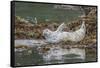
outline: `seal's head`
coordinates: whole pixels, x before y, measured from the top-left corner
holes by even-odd
[[[44,29],[43,31],[43,35],[46,39],[51,35],[52,31],[48,29]]]

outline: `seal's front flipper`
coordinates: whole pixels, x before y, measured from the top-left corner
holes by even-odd
[[[65,27],[65,23],[63,23],[57,28],[56,32],[58,32],[63,31],[63,30],[66,26]]]

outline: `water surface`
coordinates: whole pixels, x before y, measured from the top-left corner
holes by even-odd
[[[52,64],[67,63],[72,63],[81,62],[96,61],[96,54],[94,49],[90,48],[72,48],[68,49],[70,48],[67,49],[61,48],[60,45],[55,46],[54,44],[50,44],[54,46],[47,48],[46,49],[42,47],[43,45],[43,41],[41,40],[37,41],[39,40],[15,40],[15,43],[16,41],[18,45],[16,45],[17,47],[20,43],[20,45],[22,45],[21,43],[25,42],[23,41],[27,42],[25,44],[27,45],[24,45],[30,47],[28,48],[14,48],[16,49],[15,52],[15,60],[16,66],[31,65],[37,65]],[[48,44],[44,44],[47,45],[48,47]],[[39,41],[39,45],[38,43]],[[35,41],[37,42],[34,42]],[[19,41],[19,44],[18,43]]]
[[[38,20],[38,22],[50,21],[55,22],[55,21],[58,22],[68,22],[74,20],[76,20],[79,16],[83,14],[84,13],[80,10],[73,10],[61,9],[57,9],[53,7],[56,5],[52,4],[48,4],[36,3],[21,3],[23,2],[19,3],[21,2],[16,2],[15,7],[16,13],[15,11],[16,15],[16,16],[20,16],[24,18],[31,17],[34,19],[36,17]]]

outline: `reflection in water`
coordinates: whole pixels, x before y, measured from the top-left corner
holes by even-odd
[[[55,62],[56,63],[64,63],[66,59],[67,60],[77,59],[75,60],[79,59],[84,60],[85,58],[85,49],[74,48],[68,49],[63,49],[58,46],[59,47],[54,47],[50,48],[50,50],[45,53],[41,54],[43,55],[43,59],[47,64],[52,63],[52,60],[54,62],[54,60],[58,62]]]
[[[39,41],[39,42],[35,40],[15,40],[15,46],[19,46],[15,48],[15,61],[16,65],[15,63],[16,66],[29,65],[37,65],[50,64],[65,63],[70,63],[81,62],[96,61],[96,51],[93,50],[95,49],[89,48],[62,48],[61,45],[53,45],[55,44],[47,45],[49,44],[42,45],[44,44],[43,41]],[[35,41],[37,42],[34,42]],[[45,48],[46,47],[48,48]]]

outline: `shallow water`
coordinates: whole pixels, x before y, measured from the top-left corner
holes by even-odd
[[[49,64],[53,64],[66,63],[70,63],[81,62],[96,61],[96,53],[94,49],[90,48],[83,48],[85,49],[81,48],[72,48],[64,49],[60,47],[60,45],[55,46],[54,44],[50,44],[54,46],[47,48],[49,49],[46,49],[42,47],[44,45],[43,41],[44,42],[45,41],[39,40],[40,41],[36,40],[16,40],[15,42],[16,46],[17,46],[23,43],[23,47],[24,45],[30,47],[28,48],[18,48],[16,49],[15,47],[15,61],[16,65],[15,63],[16,66],[31,65],[38,65]],[[44,44],[46,45],[47,45],[49,44]]]
[[[16,8],[15,7],[16,12],[16,16],[20,16],[24,18],[28,17],[32,17],[34,20],[35,16],[37,18],[38,22],[50,21],[55,22],[53,21],[62,22],[66,22],[70,21],[75,20],[79,17],[78,16],[82,15],[84,13],[80,10],[71,10],[59,9],[55,9],[54,6],[56,5],[52,4],[45,4],[37,3],[39,4],[35,3],[21,3],[23,2],[19,3],[21,2],[16,2],[15,6]]]

